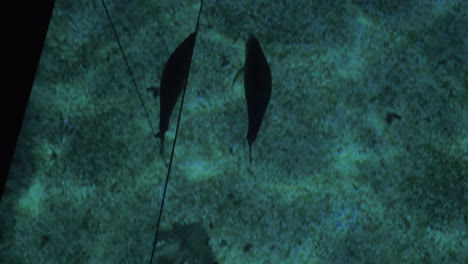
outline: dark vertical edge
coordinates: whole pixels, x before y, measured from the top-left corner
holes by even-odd
[[[0,10],[0,59],[2,66],[0,72],[1,93],[0,97],[1,103],[1,152],[1,164],[0,200],[3,195],[4,190],[25,111],[35,76],[55,1],[53,0],[42,0],[40,1],[16,1],[5,3]]]

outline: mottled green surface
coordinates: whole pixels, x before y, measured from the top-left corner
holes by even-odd
[[[205,1],[190,75],[156,256],[159,263],[320,263],[467,263],[468,111],[468,7],[465,1],[220,1]],[[167,169],[128,73],[112,31],[99,1],[57,1],[7,186],[0,210],[0,263],[145,263],[149,260],[161,195]],[[181,1],[116,1],[109,8],[153,125],[157,131],[159,102],[146,88],[158,85],[164,63],[177,45],[194,29],[199,2]],[[248,164],[247,117],[242,81],[231,84],[244,59],[244,44],[249,33],[256,34],[270,63],[273,79],[272,97],[257,140],[252,148],[253,162]],[[166,160],[174,137],[175,120],[174,116],[166,138]],[[397,113],[402,118],[387,122],[387,114]]]

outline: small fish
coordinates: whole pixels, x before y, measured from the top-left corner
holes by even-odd
[[[251,151],[252,145],[256,139],[264,115],[267,109],[271,94],[271,87],[272,83],[271,78],[271,73],[269,65],[265,57],[259,42],[253,35],[250,35],[246,44],[246,54],[244,68],[244,82],[245,94],[247,105],[249,123],[248,128],[247,139],[249,146],[249,162],[251,162]]]
[[[160,83],[159,95],[160,99],[160,113],[159,132],[154,136],[161,140],[161,147],[160,151],[162,155],[164,151],[164,142],[165,134],[168,129],[170,117],[180,94],[185,85],[186,79],[187,77],[194,45],[196,33],[193,32],[180,44],[170,56],[164,67],[164,68]]]

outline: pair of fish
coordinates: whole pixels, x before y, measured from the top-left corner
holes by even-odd
[[[249,162],[251,162],[251,148],[256,139],[259,130],[271,96],[271,71],[269,65],[263,52],[259,41],[251,34],[246,42],[246,51],[244,67],[244,85],[248,114],[248,126],[247,139],[249,147]],[[178,98],[185,86],[187,79],[191,56],[195,42],[195,33],[192,33],[181,43],[171,55],[165,65],[162,76],[160,86],[160,116],[159,131],[155,136],[161,140],[161,153],[163,153],[164,141],[165,134],[168,129],[169,121],[171,115]]]

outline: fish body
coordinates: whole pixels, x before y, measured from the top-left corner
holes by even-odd
[[[159,131],[155,136],[161,140],[161,153],[163,153],[164,141],[165,134],[168,129],[171,114],[180,95],[185,86],[186,79],[188,75],[188,71],[190,66],[190,62],[195,42],[196,33],[194,32],[189,35],[175,50],[170,56],[164,67],[163,73],[161,78],[159,94],[160,100],[160,114]]]
[[[246,53],[244,69],[244,82],[245,96],[247,104],[248,116],[248,128],[247,139],[249,146],[249,161],[251,161],[251,151],[252,145],[256,139],[259,130],[271,96],[271,88],[272,84],[271,77],[271,71],[268,63],[260,45],[260,42],[252,35],[250,35],[246,44]]]

